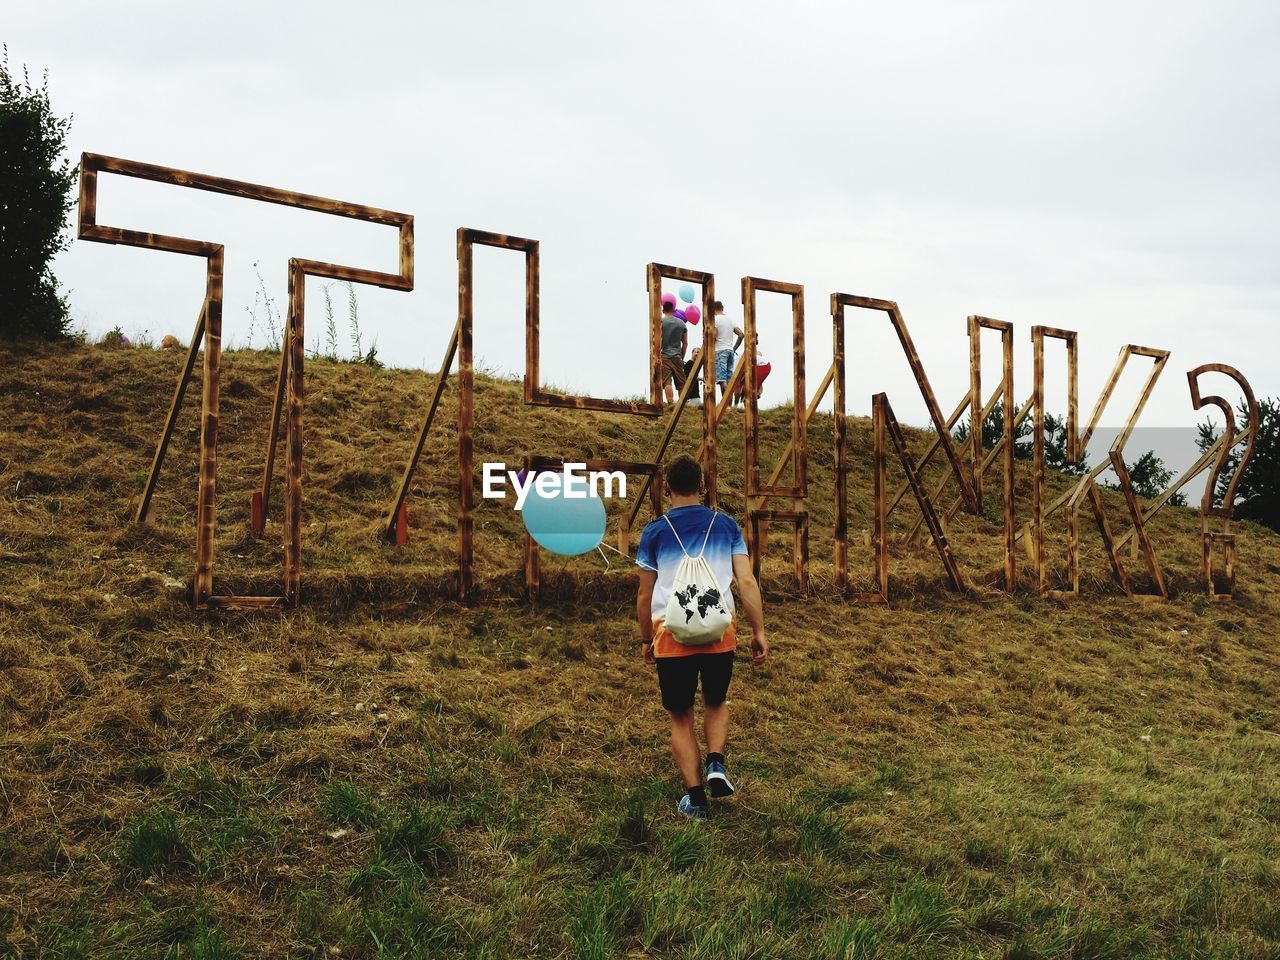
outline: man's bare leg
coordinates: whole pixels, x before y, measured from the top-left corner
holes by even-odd
[[[683,713],[669,712],[671,719],[671,749],[684,783],[686,787],[700,786],[702,782],[701,759],[696,735],[693,708]]]
[[[714,707],[704,706],[704,732],[708,753],[724,753],[727,740],[727,733],[729,722],[729,710],[727,702]]]

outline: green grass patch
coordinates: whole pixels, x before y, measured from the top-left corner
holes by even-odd
[[[378,823],[379,816],[377,806],[373,799],[359,786],[349,781],[340,781],[326,785],[322,792],[319,805],[320,813],[335,824],[359,828],[369,828]]]
[[[375,824],[375,850],[380,857],[390,860],[406,861],[424,872],[437,873],[450,865],[457,859],[458,847],[446,835],[451,824],[450,818],[443,808],[415,804],[386,816]]]
[[[145,877],[157,875],[167,870],[190,862],[190,851],[181,837],[177,819],[171,810],[157,810],[136,818],[125,826],[120,839],[120,863],[126,871]]]

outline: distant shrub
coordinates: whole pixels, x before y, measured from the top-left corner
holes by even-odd
[[[1046,412],[1045,419],[1045,463],[1048,468],[1072,475],[1082,475],[1088,471],[1087,460],[1081,450],[1079,460],[1072,461],[1067,458],[1067,422],[1065,418]],[[1002,403],[996,402],[982,425],[982,444],[984,449],[991,449],[1002,439],[1004,432],[1004,411]],[[1031,417],[1025,417],[1014,429],[1014,444],[1015,458],[1021,460],[1032,460],[1034,453],[1034,425]],[[960,423],[953,432],[953,438],[959,443],[967,442],[972,428],[970,420]]]
[[[111,349],[129,348],[132,344],[131,342],[118,325],[104,334],[98,341],[98,345],[104,348]]]
[[[0,199],[0,335],[10,338],[56,339],[66,335],[69,322],[68,305],[51,270],[50,259],[68,246],[67,227],[78,170],[63,155],[71,120],[56,117],[51,109],[46,76],[37,87],[32,84],[24,68],[20,79],[11,71],[6,46],[0,64],[0,180],[3,184],[3,195]]]

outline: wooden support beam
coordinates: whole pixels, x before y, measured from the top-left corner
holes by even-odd
[[[966,589],[962,576],[951,552],[949,544],[933,505],[922,483],[901,429],[886,396],[882,395],[883,414],[882,422],[894,446],[913,493],[926,520],[937,551],[953,588],[962,591]]]
[[[152,499],[156,485],[182,404],[205,334],[207,301],[202,306],[192,335],[183,367],[178,379],[165,422],[144,487],[135,518],[135,522],[144,523],[150,521]]]
[[[981,506],[972,476],[968,474],[950,432],[951,426],[943,417],[937,400],[900,309],[895,302],[856,295],[837,293],[832,298],[841,305],[887,313],[911,369],[937,435],[936,439],[941,445],[955,474],[967,511],[974,513],[980,512]],[[963,405],[969,404],[967,397]]]
[[[252,503],[250,528],[253,535],[259,537],[263,535],[270,508],[270,488],[276,458],[281,419],[284,408],[291,352],[288,348],[288,330],[287,324],[279,362],[272,407],[268,423],[266,450],[263,470],[258,491],[254,495],[255,499]]]
[[[938,478],[931,493],[931,499],[936,500],[944,491],[954,476],[953,472],[948,471]],[[981,476],[985,471],[985,459],[979,451],[977,460],[970,462],[973,469],[975,487],[981,487]],[[983,423],[1001,396],[1002,388],[998,387],[992,394],[986,405],[981,408],[982,414],[978,422]],[[922,514],[916,518],[905,539],[908,544],[914,543],[925,521]],[[967,443],[966,457],[974,456],[973,446]],[[904,481],[902,488],[909,490],[909,485]],[[917,468],[921,473],[923,468],[917,461]],[[946,519],[950,520],[951,514],[947,513]],[[967,397],[964,406],[969,407]]]
[[[1202,569],[1207,597],[1212,601],[1219,602],[1234,600],[1236,549],[1235,536],[1230,533],[1210,532],[1205,530],[1202,534]],[[1213,559],[1213,550],[1214,546],[1221,547],[1223,554],[1223,571],[1225,590],[1219,593],[1215,580],[1215,569]]]
[[[213,592],[212,567],[213,563],[216,504],[217,450],[219,418],[222,311],[224,257],[221,247],[208,259],[206,294],[203,312],[205,319],[205,339],[201,413],[199,472],[197,499],[196,562],[193,586],[193,605],[198,609],[205,609]]]
[[[654,456],[654,464],[662,465],[666,452],[685,407],[695,379],[689,376],[685,382],[672,409],[668,415],[668,420]],[[646,493],[653,490],[660,496],[661,491],[654,482],[654,477],[647,477],[641,480],[641,489],[630,509],[627,519],[628,526],[634,527]]]
[[[833,387],[833,441],[835,515],[834,532],[835,588],[842,594],[848,589],[848,526],[847,477],[848,471],[844,349],[845,345],[844,308],[833,295],[828,303],[832,318],[833,358],[831,368]],[[881,457],[881,472],[876,474],[876,484],[882,479],[883,462]],[[876,502],[883,501],[881,495]]]
[[[433,421],[448,383],[448,378],[457,352],[460,335],[460,322],[455,322],[420,431],[383,525],[384,536],[393,540],[398,546],[408,542],[407,522],[401,523],[411,484],[423,451]]]
[[[1160,566],[1152,544],[1146,530],[1142,515],[1142,511],[1137,501],[1129,471],[1120,451],[1113,449],[1109,455],[1134,526],[1145,563],[1159,596],[1163,599],[1168,599],[1168,593]]]
[[[305,335],[305,271],[300,261],[292,260],[290,264],[288,339],[285,346],[289,352],[288,379],[286,386],[286,446],[284,515],[285,539],[284,548],[285,562],[283,591],[287,607],[298,607],[301,597],[303,412],[304,390],[303,374]]]

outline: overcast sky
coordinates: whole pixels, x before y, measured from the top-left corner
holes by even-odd
[[[965,317],[976,312],[1015,323],[1018,400],[1031,392],[1030,326],[1041,323],[1080,331],[1081,415],[1087,414],[1123,343],[1163,347],[1173,354],[1142,423],[1166,429],[1194,424],[1184,371],[1210,360],[1238,366],[1261,396],[1280,393],[1280,247],[1276,226],[1280,205],[1280,5],[1273,2],[952,2],[901,4],[721,3],[173,4],[64,2],[7,5],[3,34],[13,62],[48,71],[55,109],[75,115],[70,147],[243,179],[409,212],[416,217],[417,285],[412,294],[357,288],[362,334],[394,365],[437,367],[456,315],[455,228],[467,225],[541,240],[544,381],[594,395],[639,395],[647,383],[645,264],[654,260],[712,272],[732,320],[740,320],[740,277],[752,275],[805,284],[810,390],[830,364],[829,294],[836,290],[897,300],[942,403],[949,411],[968,387]],[[286,258],[298,256],[394,270],[394,230],[122,178],[101,180],[98,222],[221,241],[227,245],[225,334],[234,345],[247,342],[257,260],[269,294],[284,304]],[[56,266],[86,329],[190,336],[203,292],[202,263],[179,256],[77,241]],[[848,334],[848,390],[852,412],[868,412],[871,393],[887,389],[901,420],[923,423],[925,409],[885,320],[854,315]],[[476,351],[492,369],[522,370],[521,265],[515,253],[478,254]],[[776,367],[765,400],[789,396],[787,303],[764,297],[762,349]],[[1121,423],[1146,371],[1136,363],[1115,397],[1107,423]],[[321,331],[319,280],[308,294],[308,345]],[[998,375],[995,337],[988,344],[987,383]]]

